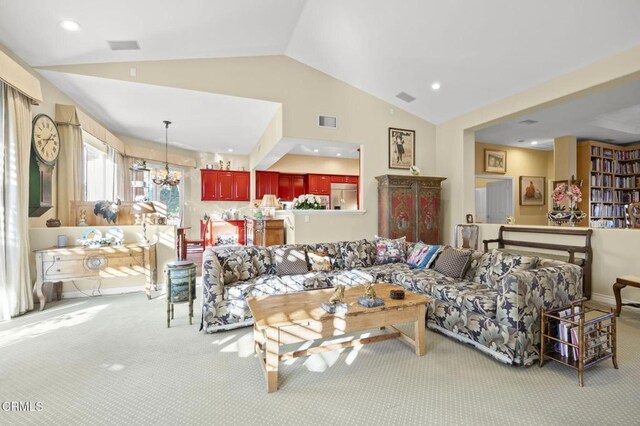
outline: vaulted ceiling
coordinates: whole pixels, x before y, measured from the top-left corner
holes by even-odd
[[[434,123],[440,123],[589,64],[640,43],[640,0],[618,0],[609,3],[599,0],[541,0],[529,2],[506,0],[471,1],[413,0],[394,1],[384,0],[272,0],[266,1],[244,0],[112,0],[108,2],[92,2],[81,0],[0,0],[0,42],[33,66],[124,61],[284,54],[335,77]],[[107,41],[137,40],[141,50],[111,51]],[[82,30],[75,32],[61,30],[59,23],[66,19],[78,22]],[[395,97],[401,91],[417,98],[410,104]],[[438,81],[442,87],[435,92],[430,86]]]

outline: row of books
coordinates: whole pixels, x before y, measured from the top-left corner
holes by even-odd
[[[640,174],[640,161],[636,162],[622,163],[617,164],[616,170],[616,174]]]
[[[554,350],[563,357],[577,362],[579,359],[580,335],[579,326],[567,321],[558,321],[557,328],[557,338],[562,341],[555,343]],[[593,326],[585,326],[583,330],[584,336],[585,350],[585,363],[601,356],[608,348],[608,335]],[[570,308],[558,312],[558,316],[577,323],[580,318],[580,307],[575,305],[573,315]]]
[[[624,217],[625,213],[625,209],[624,205],[618,205],[596,204],[591,204],[590,215],[592,217]]]
[[[591,180],[590,185],[592,186],[605,187],[613,187],[613,176],[611,175],[592,174],[591,176]]]
[[[591,149],[591,154],[592,156],[596,156],[608,158],[614,158],[614,150],[597,146],[592,146]]]
[[[615,165],[613,160],[607,159],[591,159],[591,171],[603,172],[608,173],[613,173],[615,169]]]
[[[631,160],[640,159],[640,149],[635,149],[637,150],[625,151],[618,151],[617,155],[617,159],[620,160]]]
[[[628,225],[626,219],[617,218],[619,219],[596,219],[590,220],[590,228],[624,228]]]
[[[637,187],[640,182],[640,178],[632,177],[616,177],[616,187],[621,188],[628,188],[633,189]],[[606,186],[611,186],[609,185],[603,185]],[[606,176],[608,175],[603,175]]]

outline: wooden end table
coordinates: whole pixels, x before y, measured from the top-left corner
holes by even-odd
[[[348,305],[348,311],[343,314],[329,314],[321,307],[321,303],[328,301],[333,293],[333,289],[316,290],[280,295],[249,297],[247,301],[255,320],[253,332],[255,349],[265,376],[268,393],[278,390],[278,365],[280,361],[347,347],[372,343],[394,338],[399,338],[412,347],[418,356],[422,356],[426,353],[425,340],[426,303],[432,302],[430,298],[407,291],[403,300],[395,300],[388,297],[391,289],[401,289],[393,284],[375,284],[376,295],[384,300],[385,305],[372,308],[363,307],[357,303],[357,299],[364,294],[364,286],[349,287],[345,291],[345,301]],[[355,333],[372,329],[386,330],[384,334],[358,338],[348,341],[281,353],[280,347],[287,344],[304,342]],[[414,323],[414,339],[393,326],[402,323]]]
[[[622,288],[629,286],[640,288],[640,276],[629,275],[623,276],[616,279],[616,283],[613,284],[613,290],[616,302],[616,316],[619,316],[623,305],[635,307],[640,307],[640,304],[634,303],[622,303],[620,293]]]

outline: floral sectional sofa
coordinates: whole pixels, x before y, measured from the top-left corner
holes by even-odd
[[[372,241],[360,240],[317,244],[274,246],[270,247],[248,246],[208,248],[203,256],[203,298],[201,330],[213,332],[251,325],[254,321],[246,302],[248,296],[280,294],[333,287],[338,284],[350,286],[361,285],[367,282],[391,282],[408,290],[430,296],[434,301],[428,306],[427,327],[469,344],[503,362],[514,365],[531,365],[538,357],[540,311],[556,308],[581,297],[583,272],[579,266],[556,260],[510,254],[496,250],[486,253],[474,252],[469,256],[468,268],[462,278],[452,278],[431,268],[423,269],[414,268],[401,261],[376,265],[376,247]],[[297,274],[282,270],[276,260],[281,252],[293,249],[310,255],[321,252],[330,257],[330,269],[321,271],[300,270]],[[411,250],[413,244],[407,243],[407,251]]]

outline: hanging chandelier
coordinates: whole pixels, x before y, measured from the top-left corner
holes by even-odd
[[[152,176],[152,180],[154,183],[163,187],[172,187],[178,185],[181,177],[179,172],[169,172],[168,153],[168,128],[171,123],[170,121],[163,121],[165,125],[165,166],[164,170],[154,170],[151,172]]]

